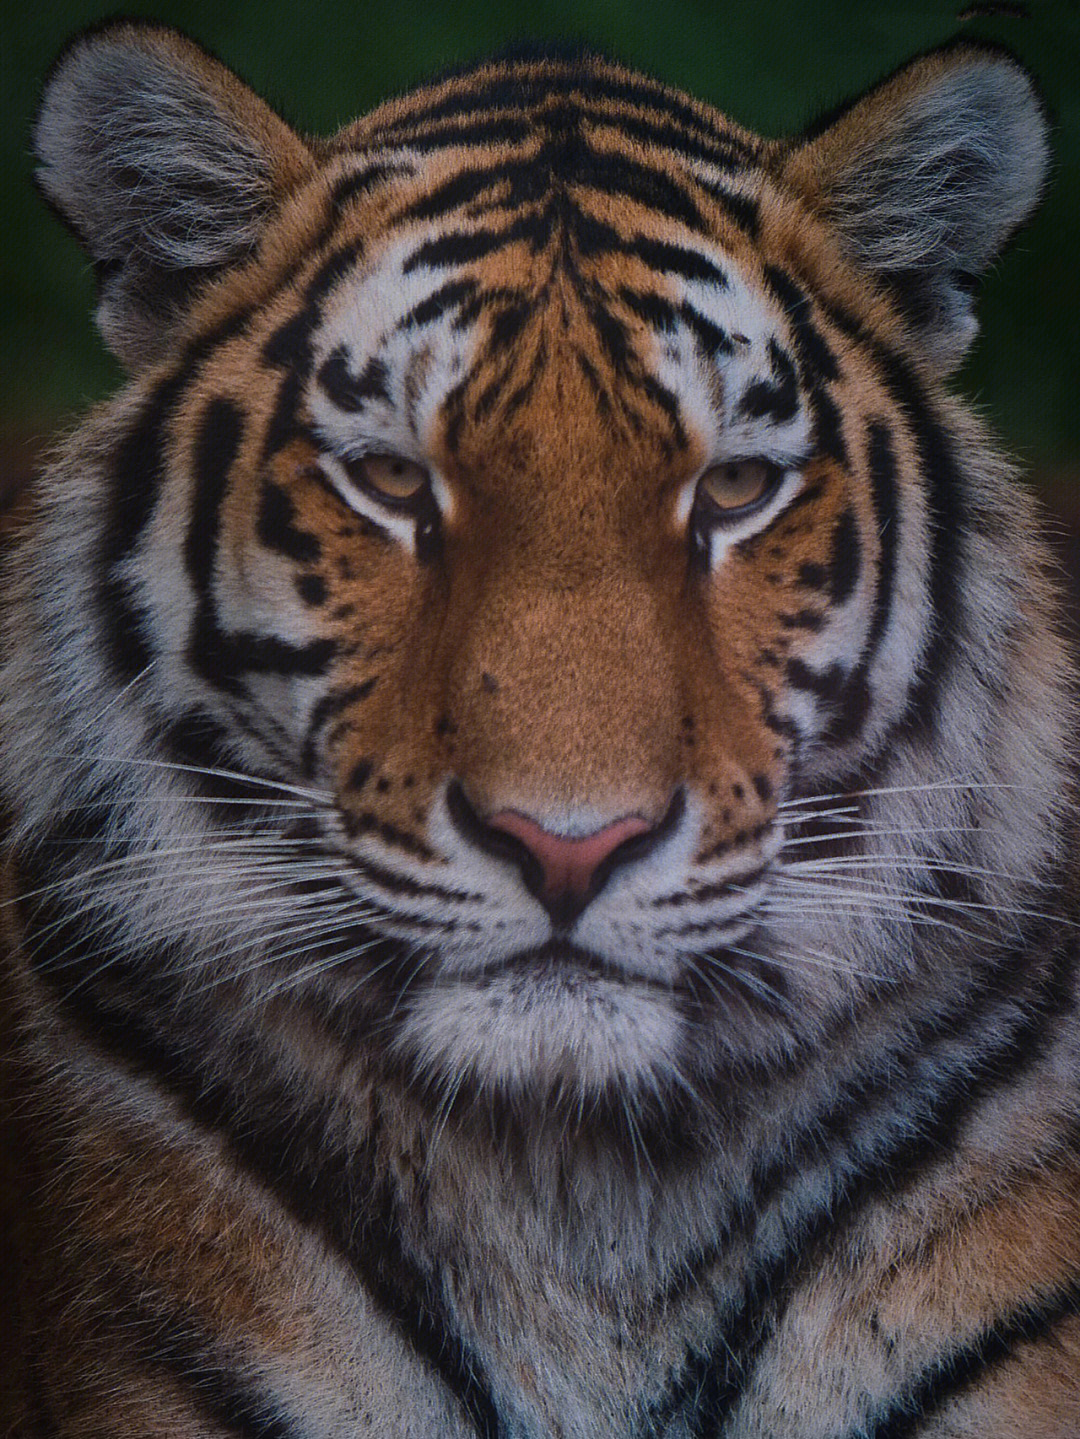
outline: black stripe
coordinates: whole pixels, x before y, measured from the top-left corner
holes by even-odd
[[[750,418],[769,417],[775,424],[784,424],[792,419],[798,408],[798,389],[795,368],[789,357],[773,337],[768,344],[772,376],[769,381],[755,380],[748,385],[738,404],[736,414]]]
[[[875,523],[881,549],[874,612],[867,644],[866,663],[871,663],[887,627],[892,609],[899,537],[899,510],[896,461],[889,427],[882,421],[875,421],[869,425],[868,464]]]
[[[809,393],[815,421],[815,446],[818,452],[835,460],[846,467],[848,463],[839,410],[825,387],[839,378],[840,372],[836,358],[821,332],[813,322],[809,297],[790,275],[776,267],[767,266],[765,272],[766,280],[787,313],[794,335],[797,362],[803,382]]]
[[[274,481],[266,478],[263,485],[257,520],[257,535],[262,544],[301,564],[314,564],[320,557],[323,548],[317,536],[295,526],[296,507],[289,493]]]
[[[435,321],[452,309],[459,308],[476,295],[478,288],[476,280],[466,277],[448,281],[415,306],[398,321],[396,328],[402,330],[421,326]]]
[[[831,540],[831,549],[828,570],[828,589],[830,598],[835,605],[842,605],[851,597],[857,585],[861,571],[861,544],[855,515],[850,508],[846,508],[836,521]],[[892,575],[890,571],[889,578],[889,594],[891,598]],[[882,540],[883,554],[886,541],[884,535]],[[879,599],[882,593],[879,584]]]
[[[652,109],[664,126],[676,123],[705,146],[719,146],[725,157],[756,161],[757,148],[738,135],[714,125],[683,97],[644,76],[623,79],[582,66],[557,67],[545,64],[542,68],[501,69],[485,82],[468,75],[444,99],[418,106],[378,132],[391,141],[398,130],[423,129],[441,119],[454,119],[487,110],[504,110],[515,116],[549,103],[558,92],[576,97],[575,110],[591,102],[590,118],[608,118],[617,129],[623,122],[617,111],[606,112],[599,106],[605,101]],[[543,113],[530,119],[535,124],[543,124]]]
[[[1080,1278],[1052,1292],[1041,1300],[1028,1302],[984,1329],[976,1338],[927,1366],[897,1397],[856,1429],[845,1435],[843,1439],[912,1439],[952,1400],[962,1395],[1000,1364],[1013,1357],[1020,1345],[1049,1341],[1058,1325],[1080,1315]]]
[[[264,1182],[299,1224],[313,1226],[348,1263],[381,1312],[454,1394],[480,1439],[509,1439],[476,1355],[453,1326],[436,1277],[425,1272],[405,1250],[399,1218],[399,1199],[381,1165],[374,1134],[346,1149],[334,1113],[326,1106],[305,1106],[293,1076],[274,1072],[271,1058],[253,1034],[219,1036],[212,1011],[196,1013],[171,976],[191,960],[170,951],[142,956],[137,964],[90,932],[80,936],[90,971],[82,984],[72,985],[70,971],[58,975],[33,940],[33,933],[56,918],[45,903],[23,905],[32,964],[65,1015],[87,1039],[138,1073],[150,1075],[172,1092],[193,1122],[222,1135],[237,1162]],[[371,964],[381,983],[400,985],[413,950],[385,942]],[[24,883],[33,888],[55,878],[38,854],[23,870]],[[72,920],[58,942],[79,944],[80,932]],[[159,1028],[156,1016],[168,1016]]]
[[[540,203],[567,184],[586,186],[604,194],[623,196],[701,233],[708,229],[690,187],[625,155],[611,155],[593,150],[575,137],[559,137],[543,145],[535,155],[500,163],[469,168],[437,186],[406,207],[401,218],[411,222],[437,219],[476,201],[489,191],[498,191],[498,199],[488,198],[491,209],[515,212],[523,206]]]
[[[560,173],[560,178],[595,189],[603,194],[624,196],[647,208],[700,233],[707,233],[708,229],[701,211],[691,192],[691,184],[683,184],[661,171],[636,161],[623,154],[615,155],[584,148],[578,152],[578,163],[567,173]]]
[[[657,240],[641,234],[625,235],[588,212],[576,210],[573,215],[573,236],[579,255],[585,259],[610,254],[623,254],[640,259],[643,263],[659,272],[677,274],[688,281],[699,281],[711,284],[720,289],[727,289],[730,283],[726,272],[711,259],[698,251],[675,243]]]
[[[668,121],[624,115],[613,115],[588,107],[582,107],[582,115],[586,123],[607,124],[619,134],[636,141],[676,152],[680,159],[687,158],[701,160],[718,168],[743,170],[756,164],[745,148],[740,148],[731,138],[706,136],[702,132],[694,133]]]
[[[684,303],[680,308],[680,317],[692,332],[705,358],[712,359],[719,354],[731,355],[734,350],[734,345],[729,335],[719,326],[703,315],[688,303]]]
[[[839,1157],[847,1158],[849,1169],[835,1179],[833,1194],[789,1227],[788,1240],[779,1253],[752,1266],[728,1318],[709,1348],[691,1353],[650,1416],[658,1431],[695,1396],[694,1439],[719,1433],[749,1385],[758,1358],[804,1272],[816,1262],[821,1245],[850,1226],[867,1205],[911,1188],[930,1165],[951,1151],[962,1124],[986,1094],[1013,1081],[1041,1055],[1051,1022],[1069,1008],[1075,959],[1068,936],[1059,942],[1047,976],[1032,980],[1026,946],[1006,954],[982,980],[974,993],[960,998],[950,1010],[920,1024],[903,1053],[878,1055],[874,1071],[847,1085],[840,1098],[810,1120],[799,1135],[789,1136],[781,1150],[758,1165],[750,1188],[732,1212],[718,1236],[655,1302],[668,1306],[719,1261],[736,1234],[752,1238],[770,1206],[782,1204],[786,1190],[807,1168],[820,1172],[826,1163],[836,1177]],[[987,1046],[973,1060],[955,1060],[928,1078],[922,1074],[935,1047],[946,1049],[977,1035],[986,1036]],[[880,1115],[871,1140],[866,1137],[868,1121],[876,1109]],[[911,1123],[911,1105],[917,1101],[919,1125]]]
[[[116,1320],[121,1340],[132,1347],[145,1368],[165,1371],[181,1386],[205,1423],[237,1439],[301,1439],[301,1431],[288,1421],[277,1403],[227,1363],[195,1316],[170,1297],[167,1309],[165,1296],[150,1293],[140,1277],[136,1293],[123,1300],[114,1295],[109,1320]],[[131,1290],[136,1285],[129,1279],[117,1274],[114,1288]]]
[[[677,244],[661,241],[639,235],[621,243],[621,252],[636,257],[652,268],[666,274],[675,274],[689,282],[702,282],[712,285],[721,290],[726,290],[730,283],[726,272],[712,260],[699,252]]]
[[[245,308],[190,344],[178,359],[174,370],[156,386],[117,449],[111,483],[107,519],[101,558],[101,581],[97,592],[103,616],[103,641],[116,678],[126,683],[143,671],[153,658],[146,636],[144,613],[133,598],[129,583],[115,574],[116,567],[131,555],[158,501],[164,477],[168,428],[184,395],[214,352],[241,332],[251,316]]]
[[[422,153],[445,148],[474,146],[478,149],[485,150],[492,146],[517,145],[535,135],[536,127],[533,121],[498,111],[476,119],[444,122],[436,126],[420,125],[414,128],[395,129],[392,135],[386,137],[388,143]]]
[[[921,660],[919,677],[913,685],[898,733],[925,734],[934,723],[939,693],[952,662],[960,580],[963,568],[962,537],[965,526],[964,482],[952,440],[938,420],[917,377],[905,360],[863,329],[859,321],[831,303],[825,307],[830,319],[868,351],[912,434],[918,452],[920,472],[926,487],[930,520],[929,588],[933,622]]]
[[[286,373],[280,382],[274,406],[263,441],[263,460],[269,460],[294,440],[310,438],[310,433],[306,425],[298,417],[306,376],[303,370],[297,369]]]
[[[441,268],[461,265],[473,262],[523,239],[533,241],[537,236],[537,225],[534,217],[527,216],[494,230],[485,228],[471,231],[455,231],[426,241],[417,248],[402,267],[403,273],[408,274],[419,268]]]
[[[253,771],[249,760],[239,760],[233,749],[232,736],[217,719],[204,711],[194,708],[160,723],[156,737],[168,759],[185,768],[178,778],[183,786],[209,799],[222,801],[218,806],[211,806],[211,815],[231,826],[247,818],[257,821],[272,813],[271,802],[278,796],[287,801],[289,797],[258,780],[273,781],[273,776]]]
[[[263,345],[262,358],[267,365],[307,378],[313,361],[311,346],[312,335],[322,316],[322,303],[336,284],[351,272],[363,254],[363,243],[357,239],[335,249],[322,261],[305,288],[300,309],[273,331]]]
[[[390,402],[389,371],[385,361],[376,356],[370,358],[359,376],[353,374],[349,368],[347,347],[339,344],[319,368],[317,378],[320,386],[335,405],[345,413],[359,412],[372,400]]]
[[[185,544],[185,563],[201,603],[212,585],[218,538],[220,514],[229,472],[238,455],[244,432],[244,418],[238,407],[229,400],[219,397],[208,402],[199,425],[194,456],[195,487],[189,528]]]
[[[188,533],[185,544],[185,561],[198,599],[188,644],[188,659],[195,671],[223,691],[240,697],[244,692],[241,676],[246,672],[315,676],[323,673],[337,650],[334,640],[320,639],[298,647],[276,638],[243,632],[228,634],[220,628],[212,592],[220,519],[229,473],[238,455],[244,432],[244,416],[232,402],[219,396],[206,405],[198,430],[194,456],[195,490]]]
[[[618,299],[655,331],[666,334],[674,331],[679,317],[679,307],[665,296],[645,291],[636,290],[623,286],[618,290]]]
[[[409,172],[404,166],[381,163],[373,164],[338,181],[331,192],[331,203],[335,212],[339,212],[353,200],[372,191],[385,181]]]
[[[530,113],[521,110],[491,109],[470,119],[448,118],[437,125],[405,117],[384,134],[387,143],[421,151],[474,144],[479,150],[494,145],[517,145],[543,131],[549,132],[590,126],[608,130],[631,141],[673,152],[679,160],[696,159],[720,169],[744,171],[756,163],[749,150],[732,136],[700,129],[692,131],[668,115],[638,116],[617,112],[589,103],[581,96],[560,105],[546,105],[541,111]]]
[[[302,765],[305,775],[310,776],[314,773],[315,752],[320,732],[331,720],[351,705],[360,702],[369,696],[376,684],[379,676],[372,676],[360,683],[338,690],[332,690],[321,697],[312,710],[302,748]]]
[[[751,240],[756,240],[760,229],[760,207],[754,198],[733,191],[726,186],[718,183],[700,180],[702,187],[725,211],[729,219],[747,234]]]
[[[172,372],[155,387],[116,450],[102,554],[98,599],[103,618],[103,641],[111,665],[119,681],[127,682],[143,671],[153,658],[147,641],[144,613],[134,601],[129,583],[115,573],[116,567],[132,553],[156,505],[164,477],[169,428],[183,398],[212,354],[243,332],[255,311],[248,305],[190,343],[180,356]],[[277,331],[264,348],[265,362],[291,368],[303,357],[319,313],[318,302],[362,252],[357,240],[335,252],[320,267],[304,294],[308,310]],[[283,271],[263,303],[292,283],[302,260]]]

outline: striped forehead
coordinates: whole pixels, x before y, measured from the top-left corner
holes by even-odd
[[[641,237],[623,241],[582,296],[582,321],[563,334],[548,326],[545,365],[575,364],[584,349],[597,385],[613,390],[646,386],[661,399],[676,431],[691,438],[708,459],[756,454],[787,464],[799,460],[808,448],[810,426],[788,322],[780,303],[730,255],[696,237],[661,242]],[[531,326],[541,326],[546,308],[554,305],[550,257],[523,266],[509,288],[497,254],[488,253],[480,263],[449,263],[443,257],[454,250],[433,231],[394,240],[342,278],[314,340],[315,367],[310,407],[317,432],[343,451],[380,447],[421,460],[432,453],[449,395],[463,391],[494,358],[508,366]],[[640,266],[645,255],[656,263],[643,287]],[[566,262],[559,278],[573,285],[576,265]],[[633,276],[633,284],[620,281],[620,269]]]

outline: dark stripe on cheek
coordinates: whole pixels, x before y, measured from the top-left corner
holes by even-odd
[[[257,531],[260,541],[270,549],[278,551],[298,563],[314,564],[321,556],[321,543],[318,537],[295,526],[296,509],[291,496],[275,482],[268,479],[264,483],[259,509]]]
[[[191,519],[185,547],[186,564],[197,596],[197,607],[189,643],[189,659],[196,670],[228,693],[241,694],[243,688],[237,676],[229,672],[223,637],[218,627],[212,593],[220,517],[228,473],[238,454],[243,432],[243,420],[237,408],[228,401],[218,398],[209,403],[202,418],[195,453],[195,488]]]
[[[797,359],[802,378],[809,391],[815,423],[815,444],[818,452],[847,467],[847,454],[839,411],[825,387],[839,378],[840,372],[836,357],[812,319],[810,299],[789,275],[775,267],[766,267],[766,280],[786,311],[794,333]]]
[[[885,422],[873,422],[869,428],[868,463],[876,525],[881,548],[876,602],[868,642],[868,655],[872,657],[878,646],[888,624],[892,608],[899,537],[899,522],[896,461],[890,431]]]
[[[792,687],[804,692],[810,693],[820,700],[838,702],[844,688],[845,672],[841,665],[835,663],[821,672],[813,669],[800,659],[788,660],[785,671],[788,682]]]
[[[855,516],[850,509],[845,509],[839,518],[833,532],[828,575],[829,596],[836,605],[844,604],[854,592],[861,572],[861,545]]]
[[[102,579],[97,593],[104,617],[104,641],[116,675],[126,682],[144,670],[153,658],[144,633],[143,613],[133,600],[128,582],[114,574],[115,567],[132,553],[156,505],[164,479],[169,425],[185,392],[213,352],[241,332],[251,316],[246,308],[188,346],[177,362],[176,369],[155,388],[116,452],[101,563]]]
[[[303,746],[302,759],[305,774],[309,776],[314,772],[315,749],[321,732],[330,721],[351,705],[361,702],[369,696],[377,683],[377,675],[339,691],[331,691],[320,699],[313,708]]]
[[[185,547],[186,564],[197,596],[196,612],[188,647],[188,659],[199,674],[223,690],[237,696],[244,692],[241,677],[246,671],[290,675],[318,675],[324,672],[337,647],[330,639],[315,640],[299,648],[273,637],[244,633],[226,634],[219,626],[213,594],[214,571],[218,548],[220,515],[230,472],[239,454],[244,428],[243,416],[233,403],[220,397],[207,404],[199,429],[194,459],[196,481],[191,521]]]
[[[264,459],[270,459],[294,439],[308,438],[308,429],[297,418],[306,375],[300,370],[289,370],[280,383],[274,408],[264,441],[263,450]]]
[[[297,577],[294,582],[297,593],[303,602],[310,607],[316,608],[325,604],[328,596],[326,581],[319,574],[310,574]]]
[[[938,693],[951,661],[963,562],[961,542],[965,527],[964,483],[951,438],[940,423],[918,379],[904,360],[872,335],[866,333],[858,321],[837,306],[829,306],[830,318],[869,352],[916,443],[921,478],[926,489],[930,513],[929,587],[933,621],[921,661],[919,678],[912,687],[901,730],[924,732],[935,720]],[[888,469],[895,463],[879,441],[882,494],[886,494]]]
[[[232,736],[213,716],[199,709],[192,709],[164,724],[159,733],[159,741],[169,760],[183,767],[178,778],[181,788],[223,802],[211,809],[213,816],[224,823],[235,824],[249,814],[253,818],[266,818],[276,791],[258,782],[255,773],[250,783],[242,777],[241,766],[232,751]],[[243,772],[252,773],[250,763],[245,763]],[[245,810],[242,803],[250,802],[251,810]]]
[[[787,662],[785,673],[788,683],[794,688],[813,695],[822,707],[827,722],[823,725],[821,740],[831,744],[847,743],[854,739],[864,726],[873,700],[863,663],[849,673],[838,662],[819,672],[800,659],[792,659]]]
[[[201,598],[210,588],[218,539],[220,512],[229,473],[238,455],[243,435],[244,421],[239,409],[230,401],[220,397],[208,402],[200,423],[194,456],[195,488],[191,520],[185,546],[185,559],[189,574]]]

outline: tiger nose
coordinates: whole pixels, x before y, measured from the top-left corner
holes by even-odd
[[[661,825],[651,825],[638,815],[625,815],[584,836],[569,836],[553,832],[518,810],[502,810],[481,819],[458,783],[448,790],[448,808],[457,828],[481,850],[517,864],[527,888],[540,900],[558,928],[571,926],[617,865],[643,857],[677,820],[682,798],[678,795]]]
[[[589,834],[579,837],[558,835],[544,828],[530,817],[508,809],[490,816],[486,822],[490,828],[506,833],[518,841],[540,866],[538,896],[548,909],[574,907],[583,908],[598,872],[606,860],[627,841],[649,832],[650,826],[638,816],[623,817]]]

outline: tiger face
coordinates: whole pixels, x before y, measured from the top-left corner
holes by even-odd
[[[103,264],[102,327],[133,378],[63,480],[77,599],[39,574],[45,612],[84,608],[105,655],[94,659],[64,619],[61,659],[100,718],[71,720],[97,794],[112,752],[144,767],[112,782],[113,836],[132,828],[155,855],[153,884],[99,892],[123,935],[197,942],[208,972],[256,1002],[318,1003],[425,1082],[524,1092],[662,1091],[792,1053],[878,984],[895,984],[915,964],[910,915],[867,904],[854,940],[820,870],[798,889],[800,856],[871,851],[849,806],[822,842],[804,824],[931,735],[949,704],[960,636],[951,635],[972,485],[961,480],[961,453],[982,443],[942,385],[974,328],[959,273],[982,267],[1036,200],[1045,148],[1027,81],[1011,63],[964,49],[916,63],[812,141],[759,141],[712,110],[598,58],[497,61],[389,104],[326,143],[306,144],[196,47],[158,30],[123,27],[70,53],[37,134],[45,187]],[[980,146],[995,159],[965,191],[919,177],[944,113],[968,116],[939,164],[958,176]],[[989,622],[1014,602],[989,576],[979,615]],[[129,114],[151,94],[171,100],[138,132]],[[98,97],[119,56],[134,84]],[[961,739],[941,748],[941,781],[963,758]],[[993,801],[980,796],[973,824],[994,827]]]

